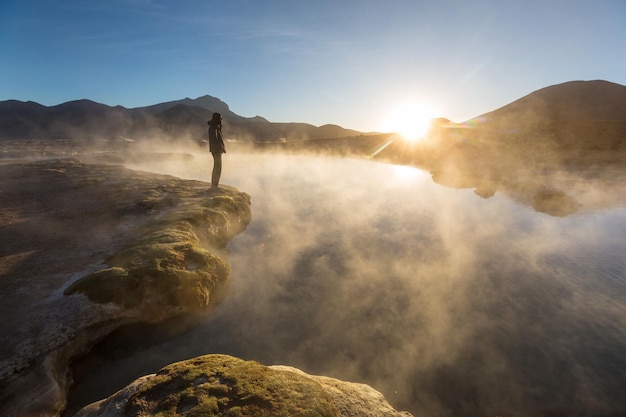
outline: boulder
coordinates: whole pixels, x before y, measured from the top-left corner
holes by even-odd
[[[367,385],[345,382],[327,377],[310,375],[292,367],[282,366],[265,366],[253,361],[247,361],[225,355],[207,355],[169,365],[158,372],[138,379],[107,399],[88,405],[78,412],[74,417],[118,417],[152,415],[178,417],[245,416],[256,417],[263,416],[282,417],[316,416],[341,417],[411,417],[409,413],[396,411],[385,399],[382,394]]]

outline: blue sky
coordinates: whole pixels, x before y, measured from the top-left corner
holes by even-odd
[[[395,0],[380,1],[360,0],[221,0],[187,0],[169,1],[147,0],[62,0],[58,1],[4,0],[0,5],[0,100],[15,99],[51,105],[84,98],[110,105],[135,107],[208,94],[224,100],[235,113],[248,117],[260,115],[274,122],[305,122],[317,125],[332,123],[363,131],[381,130],[381,120],[391,107],[410,100],[428,104],[436,115],[462,121],[497,108],[545,86],[573,80],[603,79],[626,85],[626,0],[533,0],[519,1],[497,0],[449,1]]]

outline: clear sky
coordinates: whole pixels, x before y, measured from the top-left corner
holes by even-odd
[[[381,130],[381,119],[397,104],[412,101],[426,103],[434,115],[462,121],[495,109],[540,88],[567,81],[602,79],[626,85],[626,0],[440,0],[220,0],[3,0],[0,4],[0,99],[32,100],[48,106],[84,98],[110,105],[136,107],[209,94],[226,102],[235,113],[248,117],[260,115],[274,122],[305,122],[317,125],[331,123],[363,131]]]

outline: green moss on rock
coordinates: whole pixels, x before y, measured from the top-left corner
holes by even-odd
[[[66,289],[65,293],[69,294],[77,292],[88,294],[91,300],[98,303],[107,303],[112,302],[125,307],[130,308],[135,307],[140,304],[143,297],[139,282],[135,276],[131,276],[125,268],[113,267],[98,271],[79,280]]]
[[[135,241],[112,255],[105,261],[109,267],[81,278],[66,289],[65,294],[83,293],[96,303],[113,303],[128,308],[157,309],[163,307],[182,308],[188,311],[204,310],[212,304],[216,288],[228,280],[231,267],[221,258],[208,250],[212,248],[223,248],[231,237],[245,228],[250,219],[249,196],[230,190],[227,194],[186,200],[178,206],[160,213],[152,213],[153,219],[141,228]]]
[[[188,417],[237,416],[278,416],[335,416],[339,415],[329,396],[316,381],[296,373],[271,369],[253,361],[247,361],[224,355],[207,355],[167,366],[144,384],[139,389],[128,401],[125,408],[125,416],[148,415],[156,415],[166,417],[184,416]]]

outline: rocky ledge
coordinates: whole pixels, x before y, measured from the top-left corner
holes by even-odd
[[[247,361],[224,355],[207,355],[167,366],[156,374],[148,375],[138,379],[106,400],[89,405],[78,412],[74,417],[179,416],[191,417],[196,416],[209,417],[218,416],[259,417],[263,416],[282,417],[318,416],[339,417],[411,417],[410,413],[397,411],[387,403],[383,395],[366,385],[345,382],[327,377],[309,375],[294,368],[283,366],[264,366],[252,361]]]
[[[69,364],[72,358],[89,350],[93,344],[121,325],[140,322],[155,322],[187,312],[207,311],[217,300],[231,272],[223,250],[230,239],[245,228],[250,220],[250,197],[230,187],[210,190],[207,183],[130,170],[118,165],[90,164],[74,159],[0,163],[0,292],[3,298],[0,308],[0,416],[56,416],[64,409],[69,381]]]

